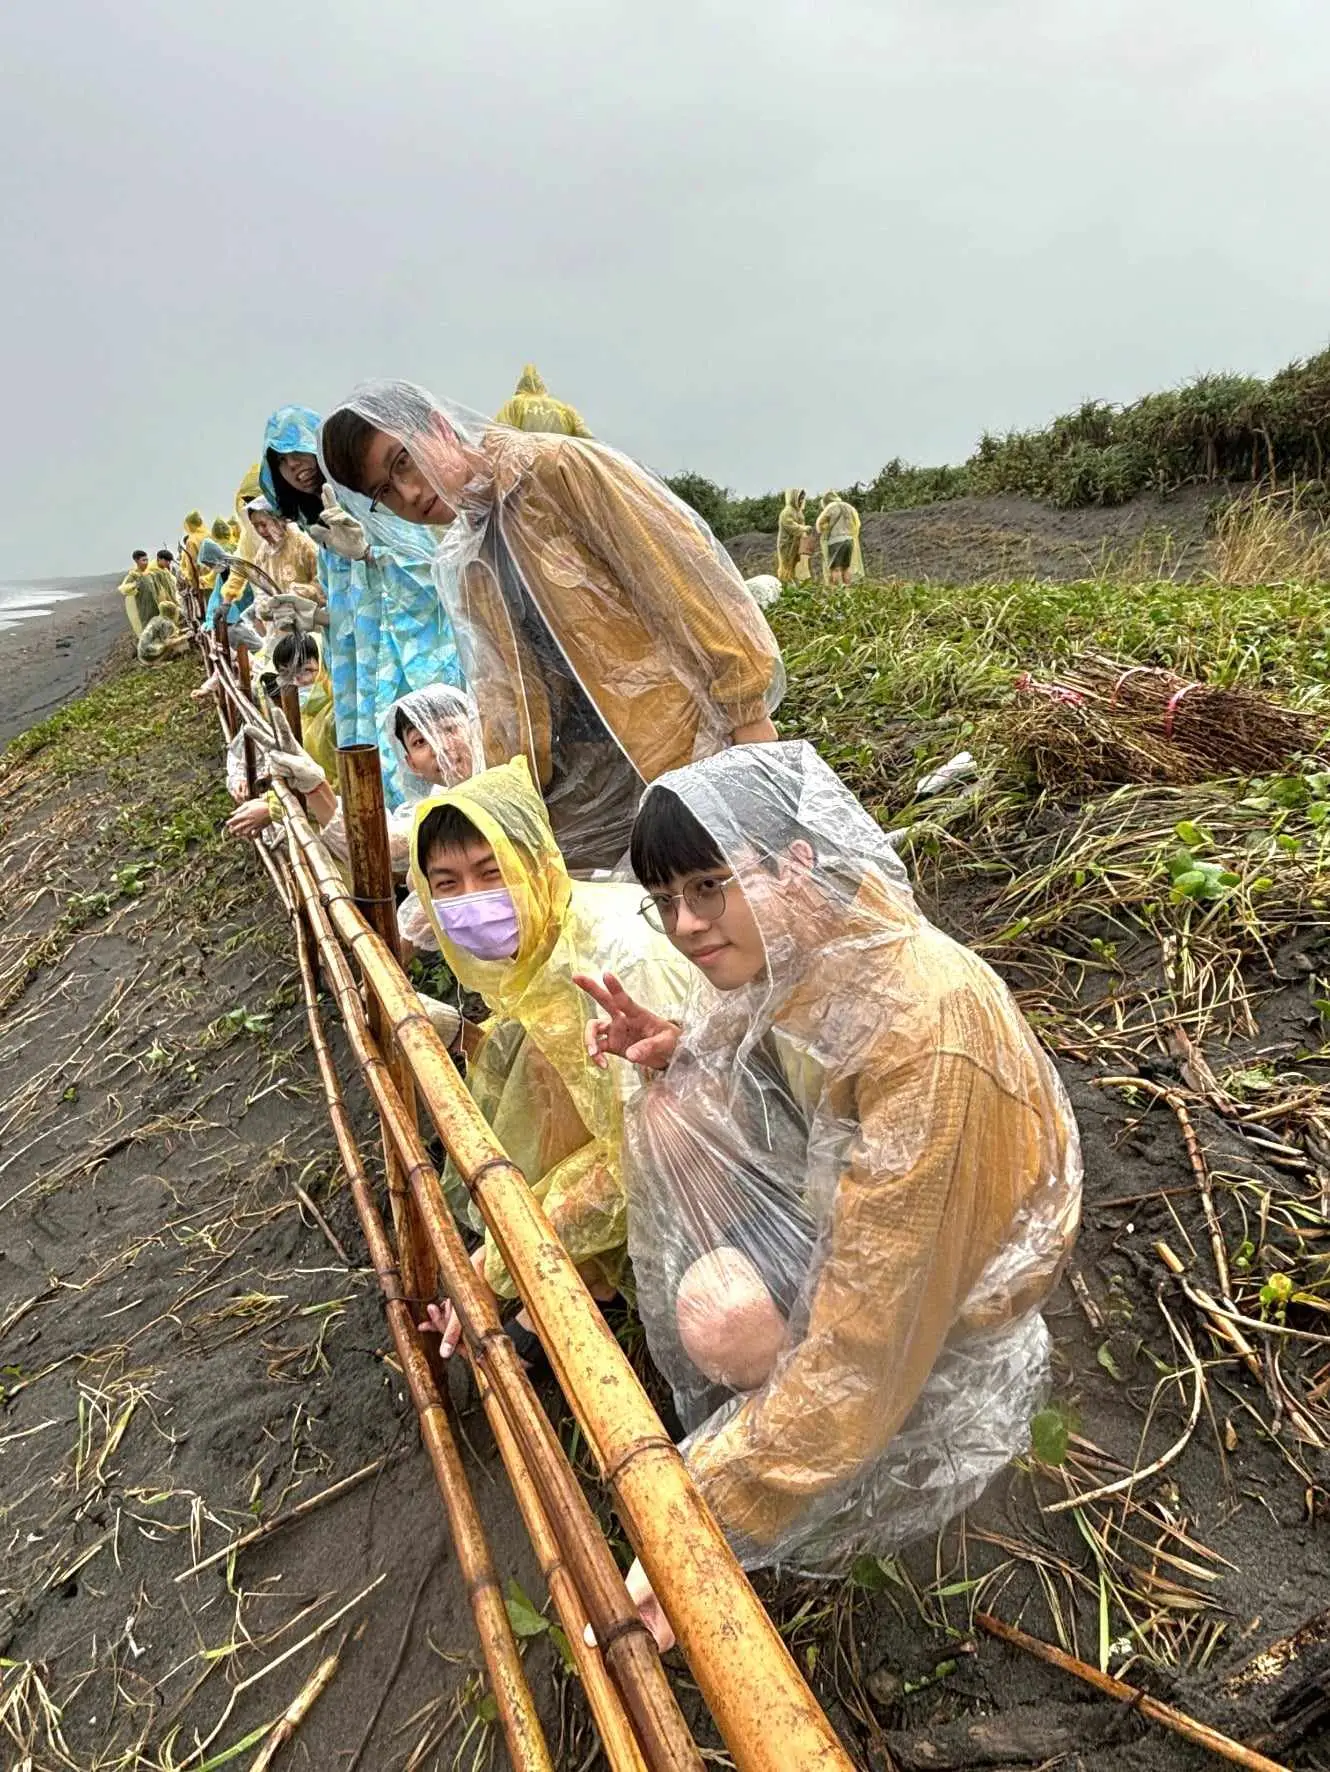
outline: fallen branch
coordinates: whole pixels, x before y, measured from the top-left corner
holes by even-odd
[[[1196,1182],[1207,1226],[1221,1298],[1230,1298],[1231,1287],[1226,1248],[1214,1204],[1209,1170],[1185,1101],[1179,1093],[1145,1078],[1124,1076],[1095,1079],[1100,1086],[1137,1088],[1166,1103],[1176,1116]]]
[[[987,1613],[977,1612],[974,1621],[990,1635],[1030,1654],[1136,1709],[1139,1713],[1185,1739],[1251,1772],[1289,1772],[1289,1769],[1132,1686]]]
[[[250,1772],[268,1772],[280,1748],[289,1741],[317,1699],[330,1683],[337,1669],[347,1636],[345,1632],[336,1649],[318,1665],[267,1738],[250,1768]]]
[[[179,1583],[229,1557],[232,1553],[248,1546],[307,1516],[321,1506],[347,1492],[383,1469],[388,1460],[383,1456],[322,1491],[234,1539],[227,1545],[178,1574],[174,1580]]]

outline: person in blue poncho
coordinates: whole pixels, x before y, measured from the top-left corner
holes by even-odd
[[[319,576],[329,611],[328,659],[338,744],[378,743],[388,805],[393,808],[404,798],[397,756],[382,732],[382,715],[403,695],[439,682],[461,684],[461,673],[451,625],[412,527],[402,523],[400,539],[377,521],[372,549],[356,517],[340,508],[327,485],[316,454],[320,417],[307,407],[290,405],[274,411],[265,430],[259,478],[264,496],[280,515],[300,525],[319,545]]]

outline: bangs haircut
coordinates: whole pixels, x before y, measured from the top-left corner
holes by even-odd
[[[681,799],[670,789],[658,788],[647,792],[636,815],[630,842],[630,861],[635,878],[647,889],[666,887],[673,878],[700,872],[726,872],[728,865],[711,835]]]
[[[394,719],[394,730],[397,740],[405,749],[406,741],[406,736],[409,731],[421,732],[420,727],[408,717],[404,709],[399,706],[396,711]]]
[[[278,672],[289,673],[298,670],[307,663],[320,663],[320,655],[317,642],[312,635],[300,632],[285,634],[274,646],[271,661]]]
[[[267,452],[267,462],[276,500],[277,514],[289,521],[302,521],[306,524],[320,522],[323,513],[320,489],[307,493],[300,491],[287,482],[280,470],[282,452],[269,448]]]
[[[344,407],[333,412],[321,426],[319,442],[324,466],[329,480],[362,494],[367,494],[365,466],[370,444],[378,432],[378,428],[354,409]]]
[[[425,873],[433,856],[442,851],[465,849],[471,843],[487,841],[470,819],[455,805],[445,804],[433,809],[421,823],[416,840],[416,861],[420,872]]]

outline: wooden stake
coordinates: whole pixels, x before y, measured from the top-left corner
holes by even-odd
[[[977,1611],[975,1621],[985,1632],[1078,1678],[1103,1693],[1137,1709],[1144,1716],[1197,1745],[1251,1772],[1289,1772],[1289,1769],[1162,1702],[1047,1643],[988,1614]]]
[[[246,798],[251,800],[256,795],[257,773],[254,741],[247,734],[243,740],[243,761]],[[249,650],[243,646],[238,649],[238,677],[241,690],[245,697],[252,700],[251,665]]]
[[[377,745],[362,744],[338,748],[338,769],[353,888],[358,908],[400,966],[400,952],[381,765]],[[433,1298],[437,1290],[437,1267],[401,1168],[398,1151],[390,1139],[384,1138],[384,1153],[394,1231],[403,1278],[409,1296],[421,1304]],[[370,997],[370,1029],[395,1074],[399,1093],[413,1121],[416,1114],[416,1095],[409,1068],[396,1049],[391,1029],[376,998]]]

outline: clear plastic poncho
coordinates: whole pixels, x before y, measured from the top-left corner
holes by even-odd
[[[802,582],[811,578],[811,570],[808,559],[803,550],[803,542],[809,528],[804,519],[806,493],[797,487],[785,490],[785,501],[778,517],[776,572],[782,583]]]
[[[784,1563],[815,1574],[843,1568],[861,1553],[884,1554],[943,1525],[1023,1448],[1046,1385],[1049,1339],[1040,1312],[1078,1223],[1081,1170],[1075,1121],[1055,1071],[1001,981],[978,957],[931,926],[916,907],[886,836],[808,744],[745,746],[663,778],[648,793],[672,789],[710,834],[750,904],[767,954],[767,976],[734,992],[703,991],[668,1070],[635,1098],[627,1115],[630,1250],[650,1353],[675,1390],[690,1470],[747,1567]],[[753,1364],[754,1323],[775,1325],[764,1366]]]
[[[462,988],[482,995],[490,1012],[481,1047],[468,1064],[468,1085],[491,1127],[540,1200],[560,1241],[587,1276],[617,1287],[627,1283],[625,1202],[622,1175],[623,1098],[636,1086],[636,1073],[623,1064],[598,1069],[586,1056],[583,1032],[596,1007],[573,982],[574,973],[617,972],[631,994],[663,1016],[677,1017],[689,986],[687,962],[638,913],[642,893],[633,885],[571,881],[525,759],[518,759],[426,799],[417,807],[411,883],[431,919],[440,951]],[[451,944],[437,920],[417,849],[419,828],[434,808],[445,803],[458,807],[491,845],[518,914],[519,952],[511,960],[483,961]],[[491,1238],[486,1239],[486,1278],[502,1297],[516,1294]],[[455,1210],[476,1229],[482,1225],[452,1171],[445,1178]]]
[[[466,692],[446,684],[436,684],[410,693],[392,704],[384,714],[382,741],[390,746],[397,757],[404,802],[388,814],[389,856],[395,876],[408,874],[416,808],[420,801],[442,788],[454,786],[485,769],[476,704]],[[419,952],[437,952],[434,925],[413,889],[396,909],[399,935]],[[397,729],[399,713],[422,735],[433,756],[433,779],[427,779],[413,769]]]
[[[453,520],[423,530],[430,535],[436,584],[452,618],[465,678],[481,711],[486,757],[492,765],[524,755],[545,799],[561,851],[574,872],[613,867],[624,854],[641,786],[665,771],[724,748],[734,730],[765,718],[779,703],[785,678],[776,641],[735,566],[701,519],[651,474],[606,444],[582,438],[514,431],[406,382],[363,384],[343,405],[398,441]],[[359,516],[367,501],[346,492],[347,505]],[[364,520],[373,536],[381,506]]]
[[[317,568],[329,610],[328,662],[339,744],[379,743],[381,714],[402,693],[439,681],[460,681],[456,644],[415,531],[381,512],[376,519],[376,544],[370,561],[351,561],[320,545]],[[319,415],[306,407],[286,406],[272,413],[265,430],[260,472],[261,493],[284,515],[299,506],[295,519],[305,531],[319,516],[318,497],[293,498],[279,494],[271,457],[295,453],[317,455]],[[379,744],[386,799],[391,808],[403,799],[394,753]],[[367,502],[347,497],[347,509],[363,522],[367,514]]]

